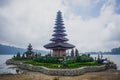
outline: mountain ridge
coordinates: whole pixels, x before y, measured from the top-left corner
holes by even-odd
[[[0,54],[17,54],[19,51],[21,54],[24,53],[26,50],[27,52],[27,49],[21,48],[16,47],[7,45],[0,44]],[[34,52],[36,53],[40,53],[44,55],[44,54],[48,54],[48,51],[42,50],[33,49]]]

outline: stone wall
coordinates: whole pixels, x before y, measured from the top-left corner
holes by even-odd
[[[100,66],[87,66],[73,69],[52,69],[41,66],[34,66],[30,64],[23,64],[23,63],[19,61],[7,60],[6,63],[9,64],[14,64],[19,66],[19,68],[25,69],[33,71],[37,71],[45,74],[52,75],[67,76],[73,76],[83,74],[87,72],[91,72],[102,71],[108,68],[104,65]]]

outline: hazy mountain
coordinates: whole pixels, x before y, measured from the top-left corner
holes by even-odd
[[[111,49],[111,51],[109,52],[100,52],[102,51],[96,52],[85,52],[85,54],[102,54],[100,53],[105,54],[114,54],[112,55],[120,54],[120,47],[116,48]]]
[[[19,48],[12,46],[4,45],[0,44],[0,54],[15,54],[19,52],[22,54],[23,53],[27,50],[26,49],[20,48]],[[32,50],[37,53],[41,53],[43,55],[48,54],[48,51],[40,50]]]
[[[111,51],[111,53],[116,54],[120,54],[120,47],[116,48],[113,48]]]

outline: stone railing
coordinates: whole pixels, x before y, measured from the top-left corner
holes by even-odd
[[[87,66],[73,69],[52,69],[41,66],[34,66],[30,64],[23,64],[22,62],[18,61],[11,60],[7,60],[6,62],[7,64],[11,64],[18,65],[19,68],[25,69],[33,71],[37,71],[45,74],[52,75],[67,76],[73,76],[83,74],[87,72],[93,72],[102,71],[107,69],[106,65],[96,66]]]

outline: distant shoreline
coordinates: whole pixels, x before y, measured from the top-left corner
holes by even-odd
[[[101,54],[104,55],[120,55],[120,54]],[[15,54],[0,54],[1,55],[17,55]],[[97,54],[89,54],[92,55],[99,55]]]
[[[120,55],[120,54],[113,54],[112,52],[112,54],[100,53],[79,53],[81,54],[85,54],[96,55],[100,54],[105,55]]]

